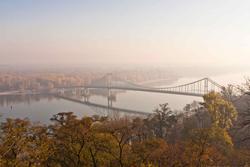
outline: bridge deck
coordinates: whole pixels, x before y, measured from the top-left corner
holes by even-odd
[[[203,94],[194,93],[188,92],[183,92],[171,91],[156,89],[139,88],[130,88],[114,87],[110,87],[109,89],[125,90],[138,91],[146,92],[161,93],[172,94],[179,95],[194,96],[198,97],[202,97],[205,95]],[[108,89],[107,87],[97,86],[87,86],[83,88],[94,89]]]

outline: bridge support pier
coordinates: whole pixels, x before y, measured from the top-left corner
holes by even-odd
[[[113,107],[113,102],[117,101],[116,100],[116,95],[112,93],[111,89],[109,92],[109,95],[107,97],[108,102],[108,106]]]
[[[108,106],[111,107],[113,106],[113,102],[111,98],[108,97]]]
[[[58,95],[64,95],[65,94],[65,90],[63,89],[59,90],[56,91],[60,94]]]
[[[82,94],[84,98],[84,102],[89,102],[90,94],[89,89],[88,88],[84,88],[83,92],[82,93]]]

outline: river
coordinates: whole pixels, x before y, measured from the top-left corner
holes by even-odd
[[[52,116],[60,112],[72,112],[79,117],[85,116],[98,115],[106,116],[111,114],[130,115],[125,113],[112,113],[104,109],[77,103],[58,98],[52,96],[44,95],[20,96],[22,95],[10,95],[8,96],[0,96],[0,122],[3,122],[7,118],[28,118],[34,122],[38,122],[48,124]],[[202,101],[202,98],[198,97],[154,93],[140,92],[128,91],[124,92],[118,92],[117,93],[113,102],[113,107],[117,107],[127,109],[145,112],[152,113],[152,111],[162,103],[168,103],[170,108],[175,111],[181,111],[185,105],[194,101]],[[244,83],[244,77],[250,76],[250,72],[244,73],[227,74],[211,76],[210,78],[215,81],[222,85],[233,84],[239,84]],[[107,97],[102,95],[94,94],[90,98],[90,102],[94,103],[99,104],[107,105]],[[175,83],[172,85],[178,85],[194,81],[195,81],[204,77],[192,77],[186,78],[181,78]]]

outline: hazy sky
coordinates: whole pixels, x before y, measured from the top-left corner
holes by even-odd
[[[105,63],[165,64],[180,65],[184,64],[235,65],[250,65],[250,0],[0,0],[0,56],[1,60],[0,64],[47,64],[45,63],[66,64]]]

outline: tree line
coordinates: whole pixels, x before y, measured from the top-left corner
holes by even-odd
[[[0,71],[0,92],[5,91],[10,91],[17,90],[21,91],[30,90],[36,91],[45,89],[48,90],[57,87],[80,86],[88,84],[92,81],[100,78],[106,75],[107,71],[108,70],[96,71],[88,69],[79,69],[77,70],[73,70],[65,71],[61,70],[53,71],[54,70],[46,71],[48,70],[42,71],[38,70],[26,72],[23,71],[21,72],[9,70],[5,71]],[[143,69],[141,70],[114,70],[113,75],[125,80],[138,83],[153,80],[164,79],[169,81],[175,81],[177,77],[173,74],[164,70],[149,70]]]
[[[155,110],[153,114],[146,118],[118,117],[110,118],[97,116],[78,118],[71,112],[65,113],[59,113],[51,118],[51,124],[47,125],[35,124],[26,119],[8,119],[1,124],[0,143],[0,166],[11,166],[21,167],[25,166],[36,167],[80,167],[84,166],[95,167],[165,167],[170,166],[174,167],[193,166],[197,167],[208,166],[247,166],[250,162],[250,151],[248,146],[241,147],[235,136],[235,124],[238,120],[239,114],[233,102],[221,94],[212,92],[204,97],[204,102],[190,104],[185,107],[186,112],[182,113],[174,113],[168,106],[168,104],[162,104]],[[245,126],[250,124],[248,122],[244,122]]]

